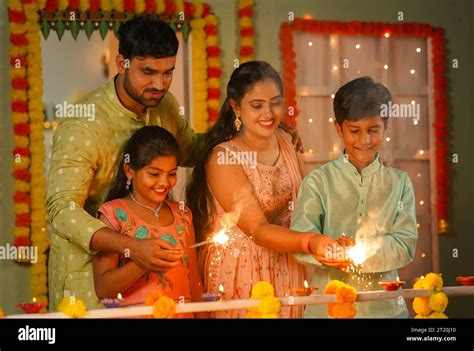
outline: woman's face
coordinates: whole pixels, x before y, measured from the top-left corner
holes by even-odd
[[[266,79],[255,84],[244,96],[239,106],[235,101],[231,100],[231,104],[236,115],[241,117],[242,123],[242,131],[244,134],[249,133],[254,137],[263,138],[271,137],[275,132],[281,121],[284,109],[282,97],[278,87],[272,79]]]

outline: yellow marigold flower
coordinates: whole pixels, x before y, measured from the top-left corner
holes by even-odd
[[[429,305],[429,297],[427,296],[422,296],[420,297],[415,297],[413,301],[413,306],[412,304],[413,309],[417,314],[426,316],[430,314],[432,310]]]
[[[258,308],[249,308],[245,317],[245,318],[252,319],[261,318],[262,316],[262,315]]]
[[[193,17],[198,18],[202,16],[203,12],[203,6],[201,2],[202,1],[196,0],[192,0],[192,2],[195,8],[195,13],[194,11]]]
[[[170,298],[166,296],[161,296],[159,299],[154,302],[153,307],[153,316],[156,318],[172,318],[175,312],[176,308],[176,303]]]
[[[417,319],[425,319],[429,317],[426,316],[417,314],[414,318]]]
[[[100,0],[100,7],[102,11],[109,12],[111,11],[112,7],[110,0]]]
[[[160,14],[164,13],[166,7],[165,2],[164,0],[155,0],[156,6],[155,12],[158,14]]]
[[[262,298],[259,304],[258,308],[260,312],[264,315],[269,314],[278,314],[280,310],[281,304],[280,300],[276,297],[272,296],[267,296]]]
[[[90,1],[88,0],[80,0],[80,4],[79,7],[82,12],[85,12],[89,10],[90,8]]]
[[[335,294],[338,287],[343,285],[344,284],[342,281],[336,280],[332,280],[326,285],[324,293],[327,294]]]
[[[62,312],[71,318],[79,318],[83,317],[86,311],[86,307],[83,301],[82,301],[78,299],[73,296],[69,297],[64,297],[58,307],[58,311]]]
[[[447,295],[443,292],[436,292],[429,297],[429,307],[436,312],[444,312],[448,304],[448,299]]]
[[[351,303],[337,303],[335,304],[329,304],[328,307],[328,314],[330,317],[337,318],[353,318],[356,314],[356,310],[355,306]]]
[[[413,289],[418,289],[420,290],[425,289],[424,286],[424,278],[418,278],[413,286]]]
[[[135,7],[136,14],[137,13],[143,13],[145,11],[146,7],[145,1],[143,0],[136,0]]]
[[[144,304],[144,305],[148,306],[152,306],[162,295],[162,292],[158,290],[154,290],[150,292],[149,292],[145,299]]]
[[[435,312],[431,313],[428,317],[428,318],[435,319],[446,319],[449,317],[443,313],[439,312]]]
[[[441,276],[441,274],[432,273],[428,273],[425,277],[423,281],[424,281],[424,285],[425,289],[432,290],[441,290],[441,289],[443,285],[443,280]]]
[[[58,3],[58,10],[61,11],[65,11],[67,9],[69,2],[69,0],[59,0]]]
[[[274,290],[273,286],[269,283],[265,281],[260,281],[254,285],[252,289],[251,296],[253,298],[261,298],[270,296],[274,296]]]

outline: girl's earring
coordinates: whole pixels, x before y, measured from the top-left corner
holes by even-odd
[[[126,189],[127,190],[129,190],[131,185],[131,179],[129,178],[127,178]]]
[[[239,132],[241,128],[242,122],[239,116],[236,115],[236,117],[234,121],[234,126],[237,132]]]

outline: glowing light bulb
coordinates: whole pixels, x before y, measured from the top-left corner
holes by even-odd
[[[419,150],[419,154],[421,155],[424,155],[424,150]]]
[[[309,41],[311,42],[308,42],[308,46],[311,46],[309,47],[313,46],[313,42]]]
[[[415,74],[415,69],[411,69],[410,72],[412,75]]]
[[[309,153],[313,153],[313,149],[309,149],[308,153],[309,151]]]
[[[335,65],[333,67],[334,72],[335,71],[339,68]]]
[[[309,123],[312,123],[313,121],[312,117],[311,119],[310,117],[308,120]]]
[[[331,98],[334,99],[335,98],[335,94],[331,94]]]
[[[419,203],[420,205],[424,205],[424,201],[422,199]]]
[[[386,141],[388,142],[392,139],[390,137],[386,137]]]
[[[331,123],[335,122],[333,121],[335,120],[331,117],[327,120]]]
[[[416,52],[419,53],[422,51],[421,48],[416,48]]]
[[[383,68],[386,70],[388,69],[388,65],[386,63]]]
[[[413,105],[415,105],[415,100],[412,100],[411,103]]]
[[[360,44],[356,44],[355,47],[356,49],[360,49]]]
[[[385,32],[384,36],[385,38],[389,38],[390,37],[390,33],[389,32]]]

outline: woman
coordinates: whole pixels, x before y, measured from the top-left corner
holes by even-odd
[[[216,292],[222,283],[227,299],[245,299],[250,297],[252,286],[260,280],[265,280],[274,286],[276,296],[291,296],[291,288],[303,287],[304,268],[293,260],[290,253],[301,252],[312,253],[319,260],[327,265],[338,266],[341,261],[329,261],[324,258],[324,246],[329,245],[338,245],[336,241],[328,237],[314,233],[304,233],[290,230],[291,211],[304,171],[303,162],[291,143],[290,136],[278,128],[284,112],[282,82],[277,72],[266,62],[255,61],[243,64],[234,71],[227,86],[227,97],[221,109],[219,118],[207,135],[203,160],[195,167],[192,180],[187,190],[188,204],[193,212],[197,241],[203,241],[217,233],[223,227],[222,218],[225,213],[232,212],[238,216],[237,225],[231,229],[231,239],[227,245],[205,245],[198,255],[203,273],[204,289],[210,293]],[[216,311],[215,318],[245,318],[245,310]],[[302,314],[302,307],[282,307],[281,316],[285,318],[299,318]]]

